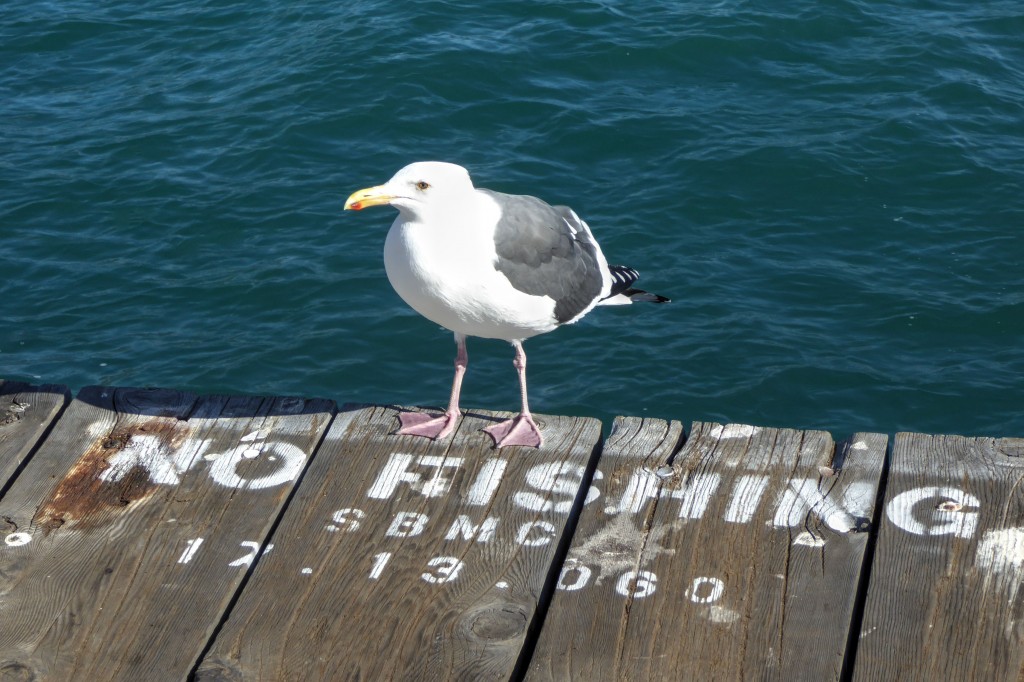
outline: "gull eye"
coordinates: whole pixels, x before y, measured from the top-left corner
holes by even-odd
[[[420,191],[424,191],[430,188],[430,184],[422,180],[415,183],[415,187]]]

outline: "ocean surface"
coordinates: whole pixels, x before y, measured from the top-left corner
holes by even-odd
[[[982,2],[829,0],[757,1],[363,1],[4,0],[0,10],[0,378],[44,383],[156,386],[208,393],[296,395],[373,403],[439,405],[447,401],[455,348],[450,334],[411,312],[389,287],[381,253],[394,210],[341,211],[349,192],[384,181],[411,160],[440,159],[466,165],[478,186],[569,204],[589,223],[610,261],[638,268],[644,288],[673,298],[672,304],[598,308],[581,322],[527,342],[531,403],[534,412],[595,416],[609,423],[616,414],[829,430],[839,438],[861,430],[1024,436],[1024,6],[1017,0]],[[515,410],[519,398],[510,345],[471,338],[462,407]]]

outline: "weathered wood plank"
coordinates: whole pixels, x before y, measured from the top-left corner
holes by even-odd
[[[287,398],[202,397],[169,391],[89,387],[81,391],[0,503],[0,514],[17,527],[0,542],[0,670],[19,679],[58,680],[182,680],[196,663],[308,459],[329,424],[334,403]]]
[[[470,680],[509,679],[551,570],[551,563],[595,455],[601,428],[596,419],[538,416],[545,434],[545,447],[494,449],[481,428],[500,415],[466,414],[452,439],[440,442],[390,435],[397,423],[395,409],[375,407],[340,413],[272,539],[277,548],[260,562],[198,673],[198,679],[300,680]]]
[[[883,520],[880,527],[854,669],[853,680],[982,680],[994,682],[1024,679],[1024,529],[1024,438],[973,438],[903,433],[896,435],[887,485]]]
[[[636,483],[672,473],[670,462],[682,445],[683,431],[681,422],[617,417],[610,437],[604,445],[592,485],[599,496],[591,495],[577,526],[529,668],[528,679],[614,679],[614,664],[621,633],[623,615],[629,608],[621,593],[641,587],[656,587],[650,580],[640,583],[635,579],[640,570],[649,568],[641,557],[649,540],[651,528],[645,529],[643,515],[617,512],[629,490],[642,495]],[[665,531],[657,531],[654,543],[664,540]],[[666,646],[674,646],[676,636],[666,637]]]
[[[52,385],[33,386],[25,383],[0,380],[0,490],[2,490],[66,404],[70,399],[70,393],[66,386]]]
[[[858,434],[836,449],[828,433],[697,423],[681,451],[677,451],[680,424],[618,417],[595,472],[594,485],[602,493],[584,508],[528,671],[528,679],[541,680],[738,680],[742,679],[825,680],[840,676],[887,438],[877,434]]]

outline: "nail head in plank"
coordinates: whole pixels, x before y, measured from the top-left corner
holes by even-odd
[[[453,437],[437,443],[423,438],[391,435],[397,424],[395,408],[367,407],[340,413],[271,540],[277,549],[258,565],[197,675],[231,673],[247,680],[306,679],[509,679],[537,607],[554,556],[600,438],[600,423],[592,419],[538,416],[546,439],[543,449],[515,447],[495,450],[481,428],[509,415],[478,412],[465,415]]]

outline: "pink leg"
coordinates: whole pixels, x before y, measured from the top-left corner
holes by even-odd
[[[438,417],[432,417],[428,414],[417,412],[403,412],[398,415],[401,426],[395,433],[399,435],[416,435],[434,439],[440,439],[446,437],[452,433],[460,415],[459,400],[462,380],[468,364],[468,356],[466,348],[466,336],[459,334],[455,334],[457,349],[454,378],[448,407],[444,414]]]
[[[520,341],[513,341],[513,345],[515,349],[514,365],[517,370],[520,384],[522,407],[520,413],[517,417],[483,429],[494,439],[496,448],[513,445],[520,445],[540,448],[543,443],[543,438],[539,428],[531,415],[528,405],[526,381],[526,356]]]

